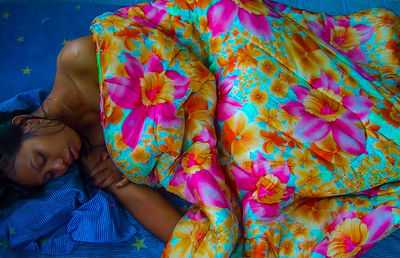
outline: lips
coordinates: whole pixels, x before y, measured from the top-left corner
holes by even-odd
[[[79,158],[79,154],[77,150],[73,147],[71,147],[69,148],[70,152],[70,153],[73,159],[76,160]]]

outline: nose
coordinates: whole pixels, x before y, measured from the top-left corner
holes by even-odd
[[[62,158],[58,158],[48,162],[48,170],[49,170],[53,171],[54,175],[54,177],[62,176],[66,172],[67,168],[67,166],[64,162]]]

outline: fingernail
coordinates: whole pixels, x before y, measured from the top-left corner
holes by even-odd
[[[104,188],[102,186],[98,186],[98,189],[102,190]]]
[[[121,187],[118,183],[116,186],[116,189],[120,189]]]

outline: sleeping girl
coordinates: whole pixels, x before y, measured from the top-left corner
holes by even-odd
[[[52,178],[63,175],[74,160],[80,161],[93,178],[95,184],[115,194],[129,211],[153,233],[168,243],[164,251],[164,256],[181,257],[227,257],[233,253],[242,256],[300,257],[313,255],[348,257],[362,254],[399,225],[400,107],[399,18],[388,10],[376,9],[343,16],[332,16],[307,12],[270,1],[177,1],[158,1],[126,7],[96,17],[91,27],[93,35],[77,39],[65,46],[59,55],[53,89],[42,107],[30,114],[9,114],[10,119],[2,125],[1,170],[10,183],[29,188],[44,184]],[[183,218],[152,187],[164,188],[193,204]]]

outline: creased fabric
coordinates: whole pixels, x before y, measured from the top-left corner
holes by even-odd
[[[399,18],[386,9],[375,9],[342,16],[333,16],[308,12],[270,1],[176,1],[155,2],[126,7],[98,16],[92,24],[93,39],[97,43],[100,87],[101,119],[109,152],[118,166],[132,182],[162,186],[193,204],[179,223],[164,251],[164,256],[179,257],[226,257],[231,254],[249,257],[353,256],[362,254],[397,227],[399,222],[399,124]]]

